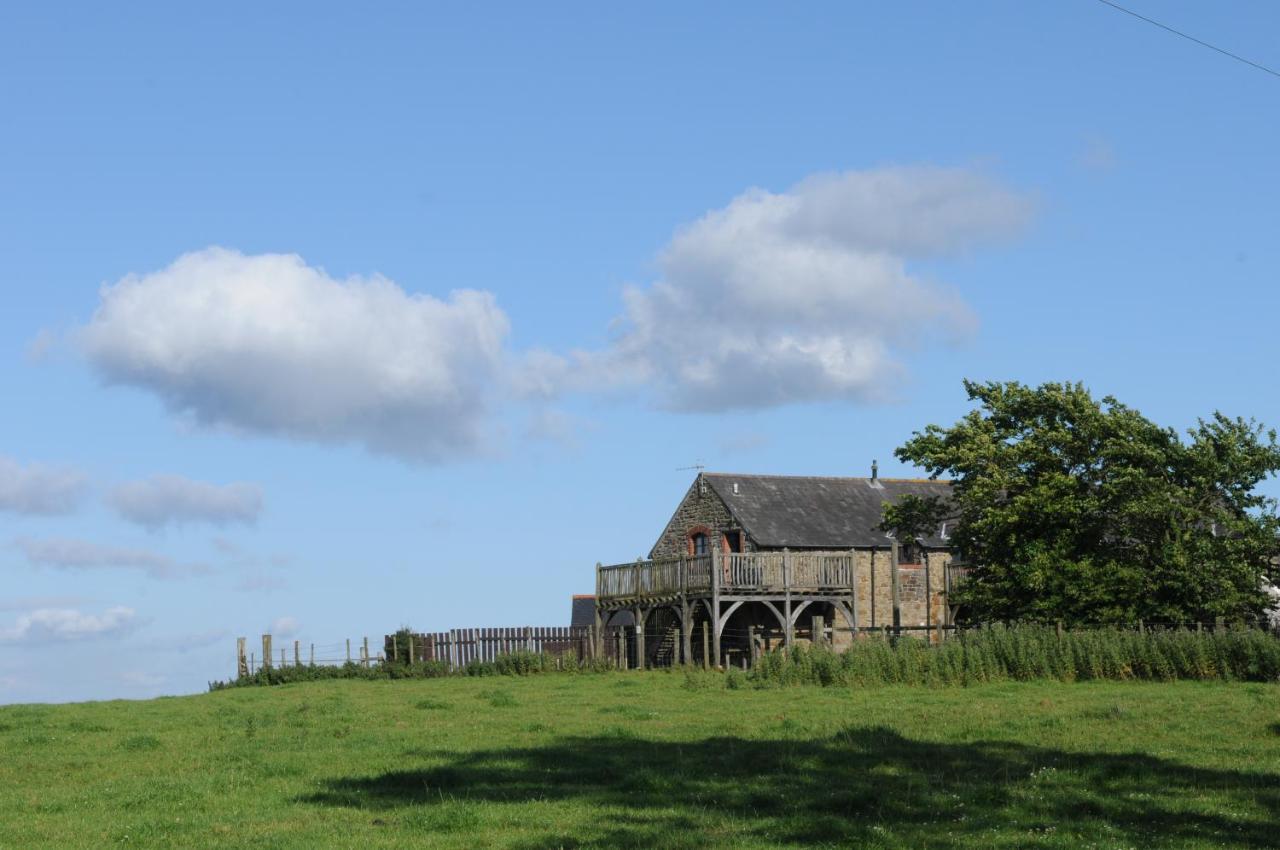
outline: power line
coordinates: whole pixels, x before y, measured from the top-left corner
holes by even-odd
[[[1108,0],[1098,0],[1098,2],[1181,37],[1233,59],[1274,76],[1280,77],[1280,72],[1271,68],[1255,62],[1207,42],[1155,20],[1142,15]]]

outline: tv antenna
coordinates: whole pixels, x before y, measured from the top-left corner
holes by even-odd
[[[700,475],[705,468],[706,468],[701,459],[697,459],[694,465],[676,468],[676,471],[681,471],[696,470]]]

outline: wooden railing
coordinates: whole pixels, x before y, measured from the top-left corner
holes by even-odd
[[[684,593],[705,593],[711,590],[716,579],[721,590],[727,592],[766,592],[798,589],[848,588],[854,576],[854,554],[848,551],[830,552],[778,552],[713,554],[636,562],[598,567],[596,595],[599,599],[660,596]]]
[[[598,567],[596,593],[598,600],[671,596],[683,593],[709,593],[715,585],[722,593],[771,593],[775,592],[850,589],[855,577],[855,554],[847,551],[785,551],[742,553],[721,553],[634,562]],[[968,567],[946,568],[946,585],[948,592],[968,575]]]
[[[705,592],[711,588],[711,569],[712,555],[704,555],[642,561],[599,567],[597,575],[597,598],[662,596],[688,592]]]

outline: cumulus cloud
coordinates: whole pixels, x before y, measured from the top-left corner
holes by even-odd
[[[119,636],[131,631],[138,625],[135,611],[129,607],[117,606],[108,609],[100,615],[88,614],[72,608],[45,608],[34,610],[20,616],[12,627],[0,630],[0,640],[17,643],[25,642],[36,643],[52,641],[66,641]]]
[[[24,465],[9,457],[0,456],[0,510],[31,515],[44,515],[65,514],[74,511],[83,498],[87,485],[85,476],[78,471],[66,468],[33,464]]]
[[[648,288],[628,288],[617,337],[607,350],[559,357],[541,352],[527,356],[519,383],[531,397],[575,387],[644,383],[654,387],[663,406],[684,411],[723,411],[819,400],[868,400],[882,397],[902,370],[900,355],[926,337],[956,338],[970,331],[976,320],[959,296],[911,271],[909,262],[953,255],[983,242],[1010,236],[1028,221],[1032,208],[1029,200],[980,174],[960,169],[913,167],[814,175],[781,194],[753,188],[676,233],[659,257],[660,278]]]
[[[127,277],[103,289],[97,311],[77,335],[82,349],[106,381],[140,387],[158,395],[168,407],[206,424],[317,441],[359,443],[375,451],[421,461],[438,461],[483,448],[490,393],[502,368],[508,321],[490,293],[456,289],[446,300],[408,292],[381,276],[336,279],[294,255],[248,255],[217,247],[184,255],[162,270]]]
[[[144,549],[110,546],[70,538],[52,538],[42,539],[20,538],[14,541],[32,566],[72,570],[85,570],[118,568],[139,570],[154,578],[169,579],[208,573],[209,569],[205,565],[180,563],[165,555]]]
[[[127,483],[115,488],[109,495],[108,502],[123,518],[153,530],[171,524],[206,522],[219,525],[256,522],[264,501],[259,485],[244,482],[218,485],[173,475],[155,475],[148,479]]]

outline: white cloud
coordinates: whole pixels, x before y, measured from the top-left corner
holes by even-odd
[[[501,369],[508,321],[489,293],[456,289],[446,300],[407,292],[384,277],[335,279],[294,255],[247,255],[213,247],[182,256],[165,269],[128,277],[102,290],[98,310],[78,335],[83,350],[107,381],[141,387],[157,394],[170,408],[208,424],[319,441],[360,443],[375,451],[423,461],[440,461],[484,447],[490,392]]]
[[[105,545],[67,538],[54,538],[42,539],[20,538],[13,541],[33,566],[75,570],[113,568],[138,569],[152,577],[165,579],[204,574],[211,572],[205,565],[180,563],[169,557],[149,550]]]
[[[926,338],[956,339],[974,327],[974,316],[958,296],[910,271],[908,262],[955,254],[983,241],[1011,236],[1030,219],[1031,202],[988,178],[967,170],[918,167],[816,175],[779,194],[755,188],[677,232],[660,256],[661,278],[649,287],[627,289],[619,334],[610,349],[558,358],[539,351],[527,357],[518,384],[528,395],[547,395],[559,389],[643,383],[653,386],[663,406],[686,411],[722,411],[818,400],[870,400],[885,396],[902,369],[898,355]]]
[[[124,518],[147,528],[156,529],[169,524],[204,522],[220,525],[256,522],[264,501],[259,485],[243,482],[220,485],[197,481],[174,475],[155,475],[148,479],[127,483],[115,488],[109,495],[109,503]]]
[[[51,641],[66,641],[117,636],[127,633],[137,626],[136,614],[133,609],[121,606],[108,608],[102,615],[85,614],[74,608],[46,608],[34,610],[20,616],[12,627],[0,630],[0,640],[18,643],[37,643]]]
[[[285,616],[276,619],[272,624],[268,632],[275,637],[287,638],[296,636],[300,630],[300,626],[298,622],[295,618],[289,616]]]
[[[82,499],[86,490],[86,480],[83,474],[73,469],[35,464],[22,465],[12,458],[0,456],[0,510],[32,515],[66,514],[74,511]]]

